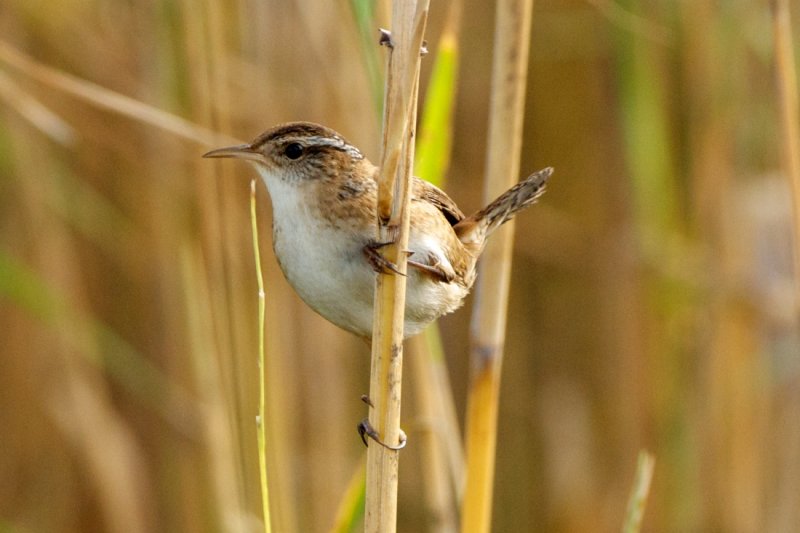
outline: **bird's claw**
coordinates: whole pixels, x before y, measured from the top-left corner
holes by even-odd
[[[357,426],[358,431],[364,445],[368,447],[368,442],[367,438],[370,438],[382,446],[389,450],[398,451],[405,447],[407,441],[407,437],[405,433],[402,429],[399,432],[399,443],[395,446],[385,443],[380,437],[377,431],[371,425],[368,418],[364,418]]]
[[[364,246],[363,252],[367,260],[375,272],[385,274],[394,273],[402,276],[406,276],[406,274],[400,271],[396,264],[384,257],[379,251],[379,249],[391,243],[389,242],[382,242],[372,241]]]

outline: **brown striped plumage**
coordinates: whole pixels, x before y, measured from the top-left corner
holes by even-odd
[[[363,337],[371,336],[374,280],[377,188],[375,166],[335,131],[317,124],[298,122],[278,126],[262,134],[249,144],[207,152],[206,157],[236,157],[252,161],[264,180],[273,203],[273,244],[277,259],[286,278],[307,304],[334,324]],[[475,280],[475,266],[487,238],[494,230],[543,194],[552,169],[545,168],[519,183],[483,209],[467,217],[445,193],[428,182],[413,177],[411,205],[405,336],[413,335],[437,318],[460,307]]]

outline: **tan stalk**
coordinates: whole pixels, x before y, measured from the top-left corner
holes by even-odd
[[[425,491],[425,506],[428,514],[429,532],[444,533],[457,531],[456,503],[458,483],[453,483],[447,452],[451,451],[450,440],[457,440],[459,435],[457,421],[448,418],[445,403],[446,391],[452,389],[442,389],[442,370],[447,370],[442,364],[436,364],[425,336],[419,335],[408,340],[412,349],[411,366],[418,416],[421,422],[420,441],[420,451],[422,462],[422,470],[421,475]],[[457,453],[463,458],[463,452],[456,446]]]
[[[798,125],[798,92],[791,24],[788,0],[772,0],[773,22],[773,33],[776,63],[776,85],[778,91],[785,174],[791,182],[793,223],[794,229],[793,235],[795,287],[794,316],[796,325],[800,319],[800,125]],[[797,495],[800,491],[800,463],[794,460],[784,462],[782,472],[778,479],[780,499],[778,505],[780,509],[776,530],[796,527],[797,507]],[[798,420],[799,402],[787,399],[786,420]],[[797,430],[786,430],[788,437],[787,449],[795,449],[798,438]],[[798,399],[796,388],[790,398]],[[797,428],[795,423],[789,427]],[[789,456],[797,457],[790,452]]]
[[[482,259],[472,324],[471,374],[466,425],[467,476],[462,511],[462,531],[490,531],[499,389],[506,321],[506,313],[509,289],[513,230],[513,221],[499,230],[488,243]],[[500,0],[497,6],[490,115],[487,168],[484,197],[487,202],[512,186],[518,179],[531,20],[533,0]]]
[[[392,242],[381,250],[387,259],[396,264],[400,272],[405,272],[409,225],[408,210],[408,192],[413,160],[415,122],[421,46],[428,13],[428,1],[397,0],[393,3],[391,40],[389,47],[384,113],[383,138],[379,180],[378,211],[379,220],[378,235],[379,242]],[[392,274],[379,274],[376,281],[375,306],[370,384],[370,423],[384,443],[395,446],[401,441],[400,412],[402,365],[402,348],[405,300],[405,277]],[[368,449],[365,515],[365,532],[391,533],[396,530],[398,468],[398,451],[373,443]]]
[[[422,430],[420,434],[421,477],[429,532],[448,533],[458,530],[458,509],[463,491],[464,477],[464,452],[452,388],[449,382],[447,365],[438,327],[434,324],[421,335],[410,339],[409,345],[412,349],[411,366],[416,415],[421,421]],[[455,108],[459,51],[460,18],[462,5],[461,1],[453,1],[449,5],[435,52],[436,57],[432,66],[420,122],[414,173],[439,186],[443,185],[450,160],[453,129],[453,113]]]
[[[800,314],[800,242],[800,127],[798,123],[798,108],[797,83],[788,0],[772,0],[773,20],[773,34],[775,47],[777,86],[779,99],[785,172],[791,184],[794,227],[794,235],[795,285],[796,293],[795,312]]]

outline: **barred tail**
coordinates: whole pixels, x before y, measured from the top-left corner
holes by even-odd
[[[477,245],[482,248],[483,242],[494,230],[509,220],[519,211],[533,204],[546,191],[546,184],[553,171],[552,167],[547,167],[534,173],[508,190],[484,208],[460,222],[454,228],[461,241],[465,244]]]

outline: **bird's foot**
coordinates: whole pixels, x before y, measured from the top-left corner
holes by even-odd
[[[368,262],[375,272],[385,274],[394,273],[398,275],[405,276],[406,274],[400,271],[396,264],[384,257],[379,251],[379,249],[392,243],[390,242],[385,242],[371,241],[363,247],[363,252]]]
[[[368,418],[364,418],[357,426],[358,431],[364,445],[368,446],[368,437],[389,450],[398,451],[405,447],[407,441],[407,437],[404,431],[400,428],[399,435],[398,444],[393,446],[384,442],[380,437],[377,431],[371,425]]]
[[[404,431],[400,428],[399,435],[399,441],[398,445],[394,446],[385,443],[380,437],[378,433],[371,424],[368,417],[366,417],[357,425],[357,429],[364,445],[368,447],[368,442],[367,438],[370,438],[385,448],[396,451],[404,448],[407,442],[407,437]],[[375,407],[368,395],[365,394],[361,396],[361,401],[371,407]]]

